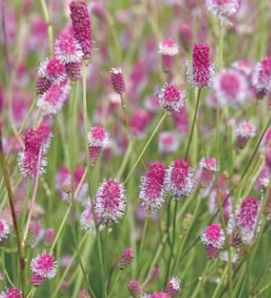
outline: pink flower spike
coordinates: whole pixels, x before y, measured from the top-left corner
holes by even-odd
[[[130,266],[132,262],[134,259],[134,250],[132,248],[128,248],[124,250],[121,257],[119,261],[119,267],[122,271],[123,270]]]
[[[40,255],[33,259],[32,260],[30,265],[32,272],[44,278],[48,279],[52,279],[56,276],[57,270],[56,264],[57,264],[53,256],[45,252],[41,255]]]
[[[48,63],[45,70],[45,77],[51,81],[55,84],[59,84],[64,82],[67,78],[67,73],[65,67],[60,61],[55,58],[53,59],[48,61]]]
[[[146,135],[146,129],[148,124],[150,120],[150,116],[148,112],[143,109],[138,109],[132,114],[130,122],[130,128],[133,135],[136,139],[144,139]]]
[[[164,131],[159,134],[158,148],[160,153],[163,154],[167,155],[175,153],[178,149],[180,144],[180,139],[179,139],[177,134],[173,131]]]
[[[241,122],[237,127],[235,131],[236,136],[236,140],[235,143],[237,148],[240,149],[244,148],[249,140],[250,139],[256,136],[256,129],[254,125],[250,123],[246,122]]]
[[[163,87],[160,88],[158,95],[159,105],[164,107],[164,108],[170,112],[181,112],[183,109],[185,105],[185,91],[180,90],[175,84],[170,84],[166,83]]]
[[[255,236],[255,230],[260,208],[260,203],[256,198],[250,197],[245,199],[244,199],[240,207],[240,209],[237,216],[237,223],[238,227],[240,230],[242,240],[244,244],[250,244]]]
[[[77,1],[72,1],[70,5],[70,16],[72,21],[72,25],[75,38],[77,39],[81,46],[83,53],[84,54],[83,59],[88,60],[90,59],[92,51],[92,37],[91,22],[90,17],[88,11],[87,5],[84,0],[79,0]]]
[[[88,202],[80,216],[80,222],[82,230],[86,231],[86,232],[94,234],[95,232],[95,222],[93,216],[93,212],[90,203]],[[97,224],[100,224],[101,218],[96,215]]]
[[[213,247],[217,248],[221,248],[224,246],[225,240],[225,236],[223,230],[216,224],[211,224],[202,232],[201,236],[201,240],[204,244],[208,246],[210,245]]]
[[[167,283],[165,292],[168,294],[169,294],[169,296],[173,298],[176,297],[181,290],[181,282],[179,278],[173,277],[173,279],[172,277],[168,283]]]
[[[69,80],[75,81],[81,78],[82,63],[80,62],[73,62],[65,65],[66,70],[69,78],[71,79]]]
[[[271,59],[270,57],[266,57],[264,60],[259,63],[257,63],[254,70],[252,74],[252,83],[258,92],[270,92],[271,90]]]
[[[169,294],[165,292],[156,292],[156,293],[149,295],[148,298],[170,298]]]
[[[40,286],[45,282],[45,278],[38,275],[39,274],[33,273],[31,277],[31,281],[30,279],[31,284],[35,287],[39,287]]]
[[[192,60],[192,65],[187,64],[187,80],[189,84],[195,86],[199,88],[203,88],[211,86],[214,76],[214,67],[211,61],[210,53],[210,49],[208,45],[204,44],[195,44],[193,49]]]
[[[159,44],[159,48],[158,53],[162,55],[162,63],[163,71],[166,72],[167,72],[173,67],[174,63],[174,57],[179,53],[179,49],[177,44],[170,39],[167,39],[165,40]]]
[[[126,210],[126,204],[127,206],[126,199],[124,185],[119,183],[115,180],[111,179],[103,182],[98,189],[95,199],[95,211],[97,215],[101,217],[102,223],[106,225],[111,223],[116,222],[123,217]]]
[[[110,72],[111,82],[114,90],[119,94],[123,94],[125,90],[125,85],[123,76],[123,72],[121,68],[122,67],[114,67],[116,68],[112,68]]]
[[[152,164],[151,164],[145,177],[141,177],[140,192],[139,197],[141,200],[141,206],[147,209],[159,209],[163,206],[165,198],[164,184],[165,180],[165,175],[166,167],[161,163],[157,162]]]
[[[194,186],[193,170],[190,167],[187,161],[180,159],[173,162],[168,170],[167,169],[165,181],[166,185],[166,189],[173,197],[175,199],[178,201],[184,198],[189,196],[192,193]]]
[[[45,77],[40,77],[39,79],[38,77],[35,87],[35,91],[36,91],[38,95],[42,95],[49,89],[52,84],[52,82],[48,79]]]
[[[39,168],[39,175],[43,175],[46,171],[47,163],[47,159],[44,157],[41,158],[40,164],[38,164],[38,155],[35,154],[30,151],[22,151],[18,153],[17,160],[18,166],[21,173],[24,177],[28,176],[32,178],[36,177]]]
[[[5,298],[22,298],[22,294],[21,291],[16,288],[11,288],[7,290],[5,296]]]
[[[143,290],[141,284],[136,280],[131,280],[130,282],[129,280],[128,287],[129,291],[132,296],[133,297],[137,298],[141,298],[143,294]]]
[[[5,221],[7,220],[1,219],[0,222],[0,243],[6,240],[7,238],[8,240],[8,236],[10,233],[10,228],[7,222]]]

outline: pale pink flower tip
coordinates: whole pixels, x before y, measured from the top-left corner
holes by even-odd
[[[233,107],[244,103],[247,97],[248,93],[248,84],[246,79],[244,75],[238,71],[233,69],[228,70],[224,69],[220,74],[216,75],[212,86],[219,103],[223,106],[226,105]]]
[[[35,287],[39,287],[40,286],[44,283],[46,279],[43,277],[35,273],[34,272],[31,276],[31,281],[30,279],[31,284]]]
[[[258,92],[270,92],[271,90],[271,59],[270,57],[266,57],[264,60],[259,63],[257,63],[255,68],[252,74],[252,83]]]
[[[146,176],[142,177],[141,176],[140,192],[139,197],[141,200],[141,204],[144,208],[149,209],[158,209],[162,207],[164,203],[165,197],[164,185],[166,168],[162,163],[157,162],[152,164],[151,164],[149,168]]]
[[[236,136],[236,140],[235,143],[238,149],[244,148],[248,141],[248,140],[256,136],[256,129],[254,125],[250,123],[243,121],[245,122],[241,122],[237,127],[235,131]]]
[[[128,283],[128,287],[130,294],[131,292],[132,297],[138,298],[142,297],[143,291],[141,284],[136,280],[132,280]]]
[[[7,220],[1,219],[0,222],[0,242],[2,242],[7,239],[9,234],[10,234],[10,228],[7,222],[5,221]]]
[[[240,207],[239,214],[238,212],[237,219],[237,224],[240,231],[242,240],[244,244],[250,244],[253,239],[255,235],[255,230],[260,208],[260,204],[258,200],[256,198],[250,197],[245,199],[244,199]]]
[[[201,235],[201,239],[204,244],[208,246],[209,245],[210,245],[216,248],[222,248],[225,242],[225,236],[223,230],[216,224],[212,224],[205,228]]]
[[[126,269],[132,262],[134,258],[134,250],[132,248],[128,248],[124,250],[121,257],[119,261],[119,268],[122,270]]]
[[[162,56],[162,66],[164,71],[166,72],[170,70],[173,67],[174,63],[174,57],[179,53],[179,49],[177,44],[175,43],[170,39],[166,39],[161,43],[159,45],[159,51],[158,51]]]
[[[158,148],[160,153],[163,154],[168,155],[166,154],[171,154],[175,153],[178,149],[180,144],[180,140],[177,134],[173,131],[164,131],[159,134]]]
[[[210,86],[212,84],[214,76],[214,67],[211,61],[210,53],[210,49],[208,45],[204,44],[195,44],[193,49],[192,60],[192,66],[188,64],[187,67],[187,79],[189,84],[195,86],[199,88],[204,88]]]
[[[22,294],[21,291],[15,288],[11,288],[7,290],[5,294],[5,298],[22,298]]]
[[[173,162],[170,167],[167,171],[165,180],[166,186],[167,191],[172,195],[174,199],[179,200],[190,195],[192,193],[194,186],[194,182],[193,171],[190,167],[187,161],[180,159]]]
[[[56,265],[56,261],[55,261],[53,256],[45,252],[41,255],[40,255],[33,259],[32,260],[30,265],[32,272],[44,278],[51,279],[52,279],[56,276],[57,270]]]
[[[90,233],[95,233],[95,223],[93,215],[93,211],[91,207],[91,204],[88,202],[80,216],[80,222],[82,230],[83,230]],[[101,218],[96,215],[96,220],[98,225],[99,224],[101,220],[99,219]]]
[[[166,83],[162,88],[160,88],[158,95],[159,105],[164,107],[167,110],[171,112],[178,112],[182,111],[185,105],[185,91],[180,90],[175,84],[170,84]]]
[[[126,204],[127,206],[126,199],[124,185],[120,183],[115,180],[111,179],[103,182],[98,189],[95,199],[95,210],[96,214],[100,217],[103,224],[110,224],[117,221],[124,216],[126,209]]]
[[[81,290],[78,296],[78,298],[90,298],[90,297],[89,293],[85,290],[83,290],[85,289]]]
[[[167,283],[165,292],[171,297],[176,297],[181,290],[181,282],[179,278],[173,277],[173,279],[172,277],[168,283]]]
[[[170,295],[168,293],[164,292],[159,292],[152,294],[147,297],[149,298],[170,298]]]
[[[121,67],[114,67],[116,68],[112,68],[110,72],[111,82],[114,89],[118,94],[122,94],[125,90],[125,85],[123,76],[123,72]]]

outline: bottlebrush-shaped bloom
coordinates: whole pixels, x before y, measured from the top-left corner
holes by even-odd
[[[82,230],[83,230],[90,233],[95,233],[95,222],[93,216],[93,211],[91,207],[91,204],[88,202],[85,207],[83,211],[80,216],[80,222]],[[100,223],[100,219],[96,214],[96,219],[98,226]]]
[[[213,183],[215,172],[218,171],[218,166],[216,162],[215,158],[208,157],[206,158],[202,158],[200,162],[199,163],[199,168],[197,172],[198,180],[199,178],[199,183],[204,187],[209,185]]]
[[[223,230],[216,224],[212,224],[205,228],[201,235],[201,240],[206,246],[206,253],[208,258],[212,259],[212,260],[216,258],[218,254],[220,249],[224,246],[225,240],[225,236]]]
[[[176,277],[172,277],[168,283],[167,283],[165,292],[171,297],[176,297],[181,290],[181,283],[180,279]]]
[[[55,238],[55,230],[53,228],[49,228],[45,231],[44,235],[44,239],[45,243],[47,246],[51,246],[54,242]]]
[[[30,282],[34,287],[38,287],[42,285],[45,281],[46,279],[43,277],[35,273],[34,272],[31,276]]]
[[[166,155],[175,153],[178,149],[180,144],[180,140],[177,135],[174,131],[164,131],[159,134],[158,148],[160,153]]]
[[[219,215],[220,207],[221,206],[223,211],[223,215],[225,220],[228,221],[232,213],[232,202],[228,192],[227,191],[223,191],[219,189],[213,189],[210,194],[209,197],[209,210],[210,214],[214,215],[217,214]]]
[[[246,79],[243,74],[238,71],[231,69],[228,70],[224,69],[221,73],[216,75],[212,86],[219,103],[223,106],[226,105],[233,107],[244,103],[247,97],[248,93],[248,84]]]
[[[258,200],[256,198],[250,197],[245,199],[244,199],[240,207],[240,209],[237,216],[237,224],[240,231],[241,237],[244,244],[250,244],[253,239],[255,236],[256,232],[255,230],[258,219],[259,212],[260,208],[260,204]]]
[[[54,52],[55,58],[59,60],[61,63],[65,65],[71,63],[78,62],[82,62],[83,56],[83,54],[80,43],[71,35],[69,34],[63,33],[59,35],[59,36],[56,40],[54,46]]]
[[[149,295],[148,298],[170,298],[169,294],[165,292],[156,292],[156,293]]]
[[[29,129],[24,137],[25,149],[25,151],[29,151],[34,154],[38,156],[41,146],[42,148],[42,153],[45,154],[47,153],[50,146],[52,135],[49,127],[42,125],[37,128],[38,129],[31,128]]]
[[[72,25],[75,38],[77,39],[81,46],[83,53],[84,54],[83,59],[87,60],[90,59],[92,51],[92,38],[91,21],[88,12],[87,4],[82,0],[78,0],[80,1],[72,1],[70,5],[70,16],[72,21]]]
[[[52,279],[56,276],[57,270],[57,264],[53,256],[45,252],[43,252],[43,254],[38,256],[31,261],[30,265],[33,275],[34,273],[44,278],[48,279]]]
[[[134,250],[132,248],[128,248],[124,250],[118,264],[120,269],[123,270],[130,266],[132,262],[134,259]]]
[[[21,291],[16,288],[11,288],[7,290],[4,297],[7,298],[22,298],[22,294]]]
[[[0,222],[0,242],[2,242],[6,240],[7,238],[8,240],[8,236],[10,233],[10,228],[7,222],[5,221],[7,220],[1,219]]]
[[[38,78],[44,78],[48,80],[53,84],[59,84],[63,82],[67,79],[67,73],[65,67],[58,59],[54,58],[50,60],[46,59],[42,62],[40,64],[37,71]]]
[[[126,199],[124,185],[119,183],[115,180],[111,179],[103,182],[98,189],[95,199],[95,214],[101,217],[102,224],[110,224],[117,221],[124,216],[126,209]]]
[[[111,69],[110,74],[111,81],[113,88],[118,94],[122,94],[125,90],[125,85],[123,76],[123,72],[121,67],[116,67]]]
[[[175,57],[179,52],[179,48],[177,44],[170,39],[167,39],[165,40],[159,44],[159,48],[158,53],[162,55],[162,65],[163,71],[167,72],[173,67],[174,63]]]
[[[35,154],[30,151],[24,151],[18,152],[17,160],[18,166],[21,173],[24,177],[28,176],[32,178],[36,177],[36,176],[39,170],[39,175],[45,174],[47,165],[47,160],[46,158],[42,156],[39,164],[39,160],[38,155]]]
[[[166,168],[162,163],[158,162],[151,164],[145,177],[141,177],[140,192],[139,197],[141,200],[141,206],[147,209],[158,209],[162,207],[164,203],[165,195],[164,187]]]
[[[143,109],[138,109],[132,114],[130,122],[130,128],[131,132],[136,139],[143,139],[146,135],[146,129],[148,124],[150,120],[150,116],[148,112]]]
[[[193,49],[192,58],[192,65],[191,65],[187,63],[187,70],[186,72],[187,76],[187,80],[189,84],[195,86],[199,88],[204,88],[209,86],[212,84],[215,72],[214,71],[214,67],[211,61],[210,50],[209,46],[205,44],[195,44]]]
[[[243,121],[245,122],[241,122],[237,127],[235,131],[236,136],[236,140],[235,143],[237,148],[241,149],[245,147],[249,139],[250,139],[256,136],[256,129],[254,125],[250,123]]]
[[[69,78],[70,78],[70,80],[74,81],[78,80],[81,76],[82,64],[81,62],[73,62],[65,65],[66,70]]]
[[[143,290],[141,284],[140,285],[139,281],[135,280],[131,280],[130,282],[129,280],[128,287],[129,291],[132,296],[133,297],[138,298],[142,297],[143,293]]]
[[[37,102],[37,106],[41,109],[43,114],[46,115],[56,114],[61,111],[67,99],[70,92],[71,87],[70,86],[67,82],[65,82],[61,84],[54,84],[41,96],[39,98]]]
[[[52,84],[52,82],[48,79],[45,77],[38,77],[37,81],[36,82],[35,89],[37,93],[37,94],[41,95],[45,93],[50,87]]]
[[[180,27],[179,32],[179,38],[183,47],[186,51],[189,51],[191,49],[193,40],[193,35],[191,27],[187,24],[184,24]]]
[[[226,24],[229,23],[229,18],[233,16],[237,13],[240,6],[240,0],[205,0],[206,8],[208,12],[209,12],[219,19],[222,24]]]
[[[166,172],[165,182],[166,186],[166,190],[172,195],[174,199],[178,200],[178,201],[188,196],[192,193],[194,186],[194,182],[193,171],[189,165],[187,161],[180,159],[173,162],[170,167]]]
[[[270,57],[266,57],[264,60],[259,63],[257,63],[254,70],[252,74],[252,83],[258,92],[270,92],[271,90],[271,59]]]
[[[101,126],[97,126],[91,128],[88,134],[89,158],[90,157],[91,164],[94,165],[101,152],[108,148],[109,148],[110,144],[109,133]]]
[[[180,90],[175,84],[170,84],[166,83],[163,87],[160,88],[158,95],[159,105],[162,106],[167,110],[171,112],[181,112],[183,109],[185,105],[185,91]]]

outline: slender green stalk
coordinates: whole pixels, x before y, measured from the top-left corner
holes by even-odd
[[[49,44],[50,52],[51,57],[53,57],[53,38],[54,40],[53,33],[53,28],[52,23],[50,19],[50,15],[49,10],[46,4],[46,2],[45,0],[41,0],[41,4],[44,16],[47,26],[47,31]]]
[[[141,254],[145,238],[148,224],[149,222],[149,215],[150,214],[146,213],[146,216],[144,224],[143,231],[141,239],[140,246],[138,254],[138,260]]]
[[[123,271],[119,270],[116,277],[114,282],[112,286],[112,288],[108,296],[108,298],[111,298],[115,290],[117,285],[122,272]]]
[[[224,278],[226,277],[228,271],[226,266],[223,272],[222,276],[218,283],[216,288],[211,298],[216,298],[219,291],[223,283]]]

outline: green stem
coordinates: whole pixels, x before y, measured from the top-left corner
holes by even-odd
[[[123,271],[119,270],[115,279],[114,284],[113,282],[112,288],[108,296],[108,298],[111,298],[113,294],[118,282],[122,272]]]
[[[50,21],[50,16],[48,8],[46,4],[45,0],[41,0],[41,3],[44,16],[47,26],[47,30],[48,38],[50,49],[50,56],[53,57],[53,29],[51,19]]]
[[[216,298],[217,295],[219,290],[220,290],[221,286],[223,283],[223,281],[227,273],[227,267],[225,267],[225,269],[219,282],[218,283],[216,288],[212,296],[212,298]]]

